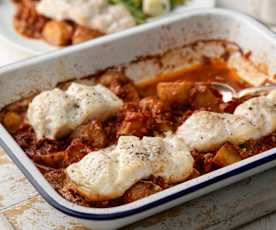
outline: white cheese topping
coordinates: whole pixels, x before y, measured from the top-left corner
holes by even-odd
[[[242,116],[243,117],[250,121],[250,122],[257,130],[255,138],[259,138],[267,135],[273,132],[276,128],[276,91],[272,91],[271,93],[266,96],[262,96],[253,98],[243,103],[237,107],[234,113],[236,115]]]
[[[147,178],[152,175],[158,177],[162,177],[166,183],[171,184],[183,181],[192,174],[194,161],[190,153],[189,149],[182,140],[174,136],[165,138],[155,137],[144,137],[142,140],[137,137],[131,136],[121,136],[117,145],[88,154],[80,161],[69,166],[66,170],[68,177],[78,191],[90,199],[96,201],[113,199],[121,196],[133,185],[142,179]]]
[[[29,105],[27,116],[28,121],[34,129],[38,139],[44,138],[44,137],[53,139],[60,138],[69,133],[83,123],[91,119],[98,119],[103,120],[120,110],[120,109],[123,104],[122,100],[120,99],[108,89],[101,85],[89,86],[74,83],[73,82],[65,92],[57,88],[53,90],[43,92],[35,97]]]
[[[136,24],[134,19],[127,10],[124,5],[119,4],[113,5],[109,5],[106,0],[41,0],[37,6],[37,11],[41,14],[53,19],[60,20],[71,20],[75,22],[80,25],[86,26],[103,32],[107,34],[120,31],[134,26]]]
[[[237,116],[230,114],[222,114],[210,112],[202,111],[204,112],[197,112],[193,114],[178,128],[177,132],[177,136],[183,138],[190,147],[198,150],[203,152],[213,150],[217,148],[222,144],[228,141],[237,144],[244,142],[252,138],[252,135],[255,135],[256,129],[252,126],[248,120],[242,117]]]
[[[184,140],[190,147],[204,152],[214,150],[226,142],[229,142],[235,144],[240,144],[245,142],[250,139],[257,139],[273,132],[276,128],[276,91],[272,91],[269,95],[252,98],[238,106],[233,114],[223,114],[208,112],[196,112],[185,121],[178,129],[176,135]]]

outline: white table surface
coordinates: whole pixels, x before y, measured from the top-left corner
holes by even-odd
[[[44,216],[48,218],[55,216],[56,211],[49,208],[44,209],[44,203],[34,190],[31,187],[24,179],[19,179],[14,183],[22,183],[19,181],[24,181],[24,185],[22,189],[26,189],[27,190],[26,194],[30,194],[30,197],[24,197],[25,194],[13,187],[9,187],[7,182],[5,190],[1,185],[0,193],[8,194],[11,193],[10,195],[4,197],[0,196],[0,200],[5,203],[7,201],[7,209],[3,209],[3,210],[0,214],[0,230],[25,229],[29,229],[38,230],[47,228],[52,229],[70,229],[72,227],[61,226],[58,228],[51,228],[51,221],[46,223]],[[0,67],[7,64],[27,58],[32,56],[32,54],[21,50],[0,38]],[[253,230],[257,229],[264,230],[271,230],[276,229],[276,212],[275,214],[271,214],[245,226],[240,228],[240,230]],[[27,223],[32,224],[32,220],[28,220],[29,215],[25,216],[22,213],[22,216],[18,215],[20,208],[26,209],[24,204],[31,202],[33,206],[31,210],[35,212],[35,210],[40,210],[37,215],[41,215],[41,217],[37,220],[45,225],[33,225],[34,227],[28,228],[26,225]],[[7,169],[2,165],[0,169],[0,174],[3,173],[8,173],[10,169],[10,165]],[[84,229],[82,227],[78,227],[78,223],[73,222],[74,228],[71,229]],[[17,204],[24,200],[23,205],[20,205]],[[17,228],[23,223],[22,227]],[[59,226],[57,222],[55,226]],[[14,181],[14,178],[10,179]],[[67,223],[71,226],[71,223]],[[46,224],[49,224],[48,228]],[[19,175],[17,172],[15,174]],[[16,202],[18,199],[18,203]],[[1,153],[0,156],[1,159]]]

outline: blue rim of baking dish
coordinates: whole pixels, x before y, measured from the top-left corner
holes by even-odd
[[[13,153],[12,149],[8,146],[3,138],[0,137],[0,144],[10,157],[17,166],[28,179],[29,181],[36,189],[45,200],[55,208],[60,211],[70,216],[75,217],[81,219],[101,221],[106,220],[114,220],[119,219],[137,214],[155,208],[159,206],[195,192],[208,187],[222,181],[246,172],[276,160],[276,148],[267,151],[275,150],[271,154],[260,159],[254,161],[247,164],[231,170],[221,175],[216,176],[212,178],[202,182],[183,189],[179,191],[165,197],[161,198],[139,207],[124,211],[118,211],[120,212],[102,214],[84,213],[79,211],[73,210],[61,204],[54,199],[35,179],[32,175],[30,171],[26,170],[26,168],[23,163],[21,163],[17,156]],[[260,154],[264,154],[264,152]]]

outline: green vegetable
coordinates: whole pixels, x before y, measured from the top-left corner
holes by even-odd
[[[186,0],[170,0],[171,6],[172,10],[173,9],[178,6],[181,5],[185,4]]]
[[[111,4],[122,4],[127,8],[130,13],[134,18],[137,24],[141,24],[145,22],[146,18],[146,16],[143,12],[142,7],[142,0],[108,0],[108,3]]]
[[[136,8],[142,9],[142,2],[143,4],[142,0],[133,0],[131,1],[133,4],[133,6],[138,7]]]
[[[135,20],[136,22],[136,24],[143,24],[145,21],[147,17],[145,13],[143,11],[143,0],[107,0],[109,4],[123,4],[128,10]],[[187,1],[185,0],[170,0],[171,8],[172,9],[180,5],[182,5]]]

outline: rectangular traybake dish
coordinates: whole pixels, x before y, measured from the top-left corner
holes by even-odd
[[[100,39],[34,58],[0,69],[0,108],[34,92],[54,88],[58,83],[77,78],[90,75],[112,66],[124,65],[136,60],[144,60],[141,65],[137,62],[130,65],[129,74],[136,83],[159,74],[155,68],[146,68],[149,66],[154,67],[154,61],[144,57],[154,57],[165,53],[172,54],[164,68],[186,68],[207,56],[213,58],[222,57],[226,48],[230,52],[229,65],[236,69],[241,76],[256,86],[264,83],[268,79],[273,82],[276,72],[276,36],[262,25],[249,17],[229,11],[221,10],[196,10],[164,20],[105,37]],[[60,196],[50,185],[32,162],[2,125],[0,125],[0,144],[33,185],[49,204],[64,213],[80,220],[84,225],[97,229],[112,229],[121,227],[177,205],[270,168],[276,165],[276,150],[272,149],[239,162],[188,181],[132,203],[112,208],[87,208],[71,203]],[[184,48],[184,56],[179,59],[173,51],[202,40],[195,48]],[[225,46],[221,40],[234,42]],[[240,50],[234,43],[241,47],[243,55],[240,55]],[[137,71],[137,67],[143,70],[142,72]]]

